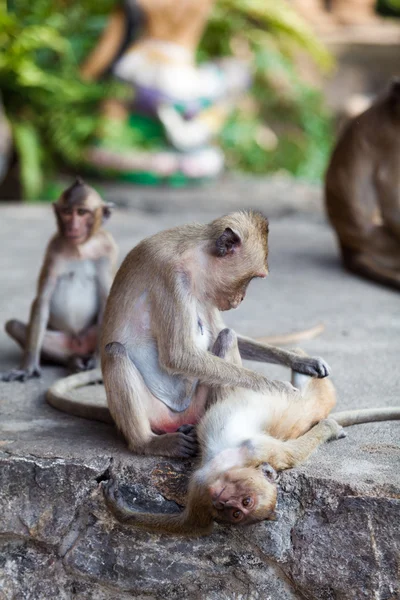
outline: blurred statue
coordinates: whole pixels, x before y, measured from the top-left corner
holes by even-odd
[[[395,78],[383,95],[377,99],[368,110],[353,118],[346,126],[336,145],[326,174],[325,189],[326,206],[329,219],[336,231],[342,255],[343,262],[346,268],[363,276],[400,290],[400,78]]]
[[[169,147],[161,152],[126,150],[123,154],[101,143],[89,151],[89,159],[92,164],[122,172],[150,170],[163,176],[179,171],[189,178],[217,175],[224,163],[221,151],[210,143],[220,130],[238,94],[247,87],[249,80],[248,68],[237,60],[227,59],[218,63],[197,65],[195,59],[196,50],[214,0],[141,0],[138,4],[131,1],[115,9],[97,46],[81,68],[83,78],[94,79],[108,72],[133,87],[134,97],[131,103],[112,102],[103,107],[113,133],[118,120],[140,129],[150,137],[163,136]]]

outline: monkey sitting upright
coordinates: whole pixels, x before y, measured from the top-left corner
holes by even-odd
[[[78,178],[74,184],[64,191],[57,202],[53,204],[59,231],[49,242],[38,282],[36,298],[33,302],[28,326],[16,319],[6,322],[6,331],[24,350],[21,368],[0,375],[2,381],[24,381],[30,378],[40,376],[40,357],[61,364],[68,364],[72,370],[82,370],[92,367],[97,346],[98,331],[116,265],[117,247],[111,235],[101,228],[102,222],[111,215],[110,205],[104,203],[98,193]]]
[[[400,419],[400,408],[373,409],[338,413],[332,418],[327,418],[336,401],[334,387],[329,379],[319,379],[293,373],[293,382],[299,390],[275,389],[264,392],[217,386],[211,388],[208,400],[209,407],[198,426],[197,431],[201,449],[201,463],[191,477],[186,507],[183,512],[175,514],[155,514],[139,512],[128,507],[118,490],[116,481],[112,478],[103,488],[107,505],[119,521],[130,525],[137,526],[160,533],[172,533],[184,535],[204,535],[211,532],[214,520],[243,525],[274,518],[274,511],[277,497],[276,472],[293,467],[306,460],[319,444],[346,436],[339,423],[346,426],[375,420]],[[213,349],[216,356],[237,365],[242,365],[236,336],[232,330],[224,329],[219,335]]]
[[[325,179],[325,195],[327,212],[331,223],[336,231],[345,267],[351,271],[383,284],[400,289],[400,78],[395,78],[388,89],[368,110],[352,119],[343,131],[332,155]]]
[[[196,424],[204,413],[209,385],[227,385],[257,390],[281,389],[284,383],[271,381],[262,375],[214,356],[210,351],[220,331],[224,328],[220,312],[238,307],[244,298],[248,284],[255,278],[265,278],[268,273],[267,260],[268,220],[258,212],[244,211],[222,217],[206,225],[190,224],[164,231],[142,241],[127,255],[114,280],[106,306],[100,346],[103,378],[111,415],[128,442],[130,449],[139,453],[183,457],[196,453],[196,443],[191,435],[178,429],[184,424]],[[239,351],[244,359],[283,364],[297,371],[319,377],[325,377],[330,369],[322,359],[304,356],[238,336]]]

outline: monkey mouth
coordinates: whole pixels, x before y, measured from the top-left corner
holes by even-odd
[[[65,233],[65,237],[72,240],[78,240],[83,239],[85,238],[84,234],[78,233],[80,232],[68,231],[68,229]]]
[[[230,308],[232,309],[236,309],[241,303],[243,299],[244,298],[237,300],[237,299],[230,301]]]

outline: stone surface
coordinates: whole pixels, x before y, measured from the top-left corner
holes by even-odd
[[[399,598],[400,519],[400,422],[361,425],[348,430],[348,438],[321,447],[304,466],[287,472],[281,477],[277,521],[243,529],[218,526],[209,538],[184,540],[126,528],[112,519],[104,505],[99,483],[108,477],[111,464],[125,496],[137,510],[176,511],[182,503],[191,463],[131,455],[113,427],[61,414],[44,402],[44,390],[65,371],[56,367],[44,367],[43,378],[25,383],[0,383],[0,600],[49,600],[55,598],[89,600],[189,598],[213,600],[230,599],[394,600]],[[255,183],[263,188],[258,196],[250,184],[235,191],[232,182],[226,182],[226,194],[212,188],[197,192],[148,190],[107,186],[107,199],[120,203],[108,227],[120,243],[121,257],[143,237],[161,229],[192,220],[206,221],[240,205],[260,208],[271,217],[270,275],[266,281],[253,283],[242,307],[226,315],[227,324],[250,336],[292,331],[321,322],[327,327],[322,335],[301,345],[311,354],[323,356],[330,363],[338,393],[338,409],[398,404],[400,373],[398,366],[400,319],[398,294],[344,273],[340,265],[334,239],[318,205],[319,189],[302,187],[276,180]],[[54,229],[50,206],[0,206],[1,253],[0,321],[15,317],[26,319],[34,292],[36,274],[46,241]],[[0,372],[18,364],[21,351],[0,331]],[[269,365],[249,364],[272,377],[287,378],[287,370]],[[153,204],[145,210],[134,209],[151,196]]]

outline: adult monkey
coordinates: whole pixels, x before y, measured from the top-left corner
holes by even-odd
[[[351,271],[394,288],[400,289],[400,78],[394,78],[388,90],[366,111],[351,120],[341,135],[333,153],[326,175],[325,186],[325,195],[327,212],[331,223],[336,231],[345,267]]]
[[[208,401],[211,405],[199,423],[197,430],[201,448],[201,463],[191,476],[186,506],[183,512],[174,514],[156,514],[139,512],[129,507],[123,498],[113,477],[104,486],[105,501],[118,520],[128,525],[136,526],[161,533],[171,533],[183,535],[204,535],[211,532],[214,520],[243,525],[274,518],[274,511],[277,497],[276,472],[296,466],[308,458],[321,443],[346,436],[341,426],[345,426],[379,420],[400,419],[400,408],[356,410],[333,414],[331,418],[327,418],[336,401],[334,388],[329,378],[323,379],[312,378],[294,373],[293,381],[299,390],[274,390],[262,392],[224,387],[213,387]],[[235,334],[232,330],[224,329],[219,335],[212,351],[218,356],[239,365],[241,361]]]
[[[177,430],[183,425],[196,424],[205,411],[209,385],[241,387],[256,390],[282,389],[286,384],[270,381],[262,375],[221,359],[209,352],[224,326],[219,312],[237,307],[243,299],[249,282],[256,277],[265,278],[268,272],[267,261],[268,220],[259,213],[242,211],[220,218],[207,225],[191,224],[164,231],[142,241],[126,257],[116,276],[107,302],[100,345],[103,377],[109,409],[115,422],[125,437],[131,450],[137,453],[184,457],[196,453],[195,435]],[[238,336],[238,346],[242,358],[286,365],[297,371],[319,377],[328,376],[329,368],[322,359],[306,357]]]
[[[102,228],[102,222],[111,215],[110,206],[104,202],[96,191],[77,178],[74,184],[64,191],[53,206],[59,231],[49,242],[38,281],[37,294],[32,306],[28,325],[14,319],[6,323],[6,331],[24,350],[21,367],[0,375],[2,381],[24,381],[30,378],[40,376],[40,357],[62,364],[68,364],[74,371],[94,367],[94,354],[97,348],[98,326],[102,319],[106,300],[116,267],[117,247],[111,235]]]

